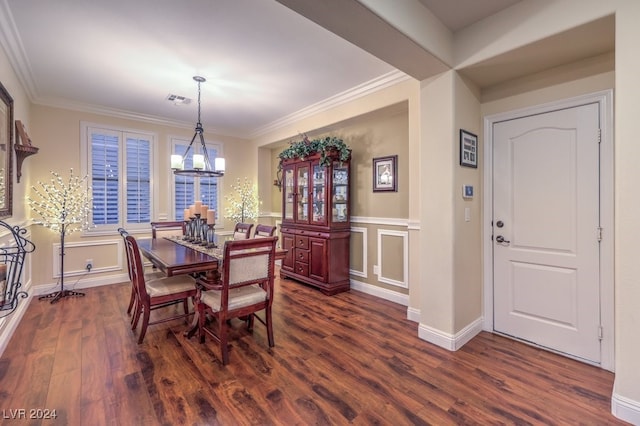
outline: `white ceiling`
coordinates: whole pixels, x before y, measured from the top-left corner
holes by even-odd
[[[202,86],[202,123],[206,131],[243,137],[254,136],[300,112],[405,76],[395,68],[273,0],[0,0],[0,41],[34,103],[84,110],[192,126],[196,118],[197,85],[191,78],[198,74],[208,79]],[[467,26],[519,1],[515,0],[420,0],[453,31]],[[165,99],[170,93],[195,99],[190,105],[177,106]]]

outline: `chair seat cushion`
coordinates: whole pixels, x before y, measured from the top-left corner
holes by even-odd
[[[267,297],[267,292],[258,285],[256,284],[246,286],[233,288],[229,290],[228,310],[233,310],[265,301]],[[220,311],[221,291],[217,290],[209,290],[201,293],[201,302],[209,306],[215,312]]]
[[[145,282],[151,281],[152,280],[166,277],[166,275],[161,271],[153,271],[149,270],[151,271],[145,271],[144,278],[145,276]]]
[[[177,276],[158,278],[146,282],[146,289],[150,297],[157,297],[179,292],[192,290],[195,291],[196,287],[195,279],[187,275],[177,275]]]

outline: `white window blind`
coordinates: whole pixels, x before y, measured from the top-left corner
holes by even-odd
[[[127,224],[136,223],[151,223],[151,166],[150,162],[151,154],[151,146],[150,141],[140,138],[127,137],[126,148],[126,165],[127,169],[126,173],[127,179],[126,178]]]
[[[119,199],[119,135],[113,134],[92,132],[91,137],[91,184],[93,191],[93,223],[97,225],[119,224],[119,219],[118,203]]]
[[[148,228],[152,219],[153,205],[152,179],[154,140],[153,135],[106,128],[95,127],[87,125],[83,130],[86,134],[87,146],[82,148],[88,158],[86,168],[92,188],[93,204],[92,208],[93,232],[113,230],[122,227],[129,229],[139,229]]]

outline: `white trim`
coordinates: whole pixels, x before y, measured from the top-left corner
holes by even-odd
[[[617,394],[614,389],[611,404],[611,413],[617,418],[635,425],[640,425],[640,402],[623,397]]]
[[[451,351],[456,351],[482,331],[483,320],[481,316],[472,322],[456,334],[452,334],[444,332],[420,323],[418,329],[418,334],[419,338]]]
[[[372,217],[352,216],[350,219],[351,223],[366,224],[382,225],[389,226],[393,226],[408,227],[409,222],[408,219],[400,218],[388,218]],[[411,224],[415,225],[416,221]],[[419,228],[419,222],[417,222],[418,226]]]
[[[408,295],[404,294],[380,287],[366,283],[351,279],[350,282],[350,289],[358,291],[384,299],[404,306],[408,306]]]
[[[79,280],[72,283],[65,283],[65,289],[83,289],[97,287],[106,285],[117,284],[130,281],[129,277],[127,273],[120,273],[111,275]],[[42,284],[33,287],[33,295],[37,296],[44,295],[59,290],[59,284],[55,283],[48,283],[46,284]]]
[[[408,247],[408,232],[404,231],[396,231],[392,230],[378,229],[377,234],[377,269],[378,281],[388,284],[405,288],[409,288],[407,277],[408,279],[408,260],[409,256]],[[392,236],[402,238],[403,244],[403,276],[401,281],[390,278],[384,277],[383,267],[382,258],[383,260],[382,251],[382,236]]]
[[[613,90],[606,90],[553,102],[484,117],[484,144],[483,214],[485,219],[483,226],[483,257],[484,273],[483,277],[484,315],[483,329],[493,333],[493,245],[491,239],[492,229],[491,224],[493,195],[492,191],[493,167],[493,125],[497,122],[555,110],[569,108],[591,103],[600,104],[601,150],[601,206],[601,225],[604,229],[601,245],[601,324],[603,328],[603,339],[601,343],[601,358],[600,367],[611,371],[615,370],[614,319],[614,205],[613,197],[614,186],[613,151],[614,138],[613,131]]]
[[[420,322],[421,310],[417,308],[409,307],[407,309],[407,319],[414,322],[418,323]]]
[[[357,232],[362,233],[363,237],[362,251],[363,261],[363,270],[359,271],[354,269],[349,268],[349,274],[357,276],[364,278],[368,278],[368,265],[367,261],[368,255],[368,229],[363,227],[351,227],[350,230],[352,234]]]

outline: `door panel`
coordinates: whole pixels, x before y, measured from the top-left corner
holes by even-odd
[[[591,104],[497,123],[494,132],[494,325],[497,331],[593,362],[600,362],[600,344],[598,333],[600,323],[599,268],[599,246],[597,235],[599,224],[599,183],[598,104]]]

